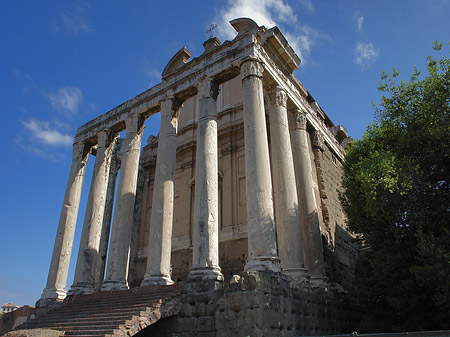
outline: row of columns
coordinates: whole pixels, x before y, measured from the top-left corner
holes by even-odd
[[[281,271],[297,280],[307,280],[308,272],[319,279],[325,276],[319,225],[312,184],[311,161],[309,155],[305,116],[297,112],[295,122],[288,123],[287,96],[282,87],[273,87],[267,96],[271,137],[271,164],[269,153],[262,80],[264,68],[258,59],[248,58],[241,63],[243,95],[247,198],[248,258],[245,271]],[[116,133],[106,130],[99,133],[97,152],[83,227],[74,281],[69,294],[91,293],[97,290],[119,290],[128,288],[127,280],[130,249],[130,237],[135,199],[143,121],[139,115],[130,115],[126,122],[126,136],[121,145],[121,162],[106,274],[103,279],[117,170],[112,169],[111,157],[118,141]],[[217,101],[219,82],[210,78],[206,78],[198,84],[199,116],[197,126],[197,141],[193,238],[193,267],[189,275],[190,280],[204,279],[222,281],[223,277],[219,264],[217,119]],[[172,284],[170,269],[176,154],[176,139],[181,101],[168,91],[166,100],[161,102],[161,121],[155,175],[146,273],[141,285],[156,284]],[[65,297],[65,287],[86,161],[90,151],[85,145],[75,143],[74,154],[48,278],[41,300],[53,299],[60,300]],[[305,207],[299,207],[298,200],[304,200]],[[296,126],[289,131],[289,124]]]

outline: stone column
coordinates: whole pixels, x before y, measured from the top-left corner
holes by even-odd
[[[298,208],[297,187],[296,189],[293,157],[291,145],[287,112],[287,96],[285,91],[281,87],[276,86],[268,93],[271,142],[272,175],[274,187],[275,212],[278,247],[278,253],[281,261],[282,271],[293,279],[298,282],[307,282],[308,277],[304,265],[304,260],[302,242],[302,228]]]
[[[176,164],[176,140],[178,121],[178,114],[181,103],[178,99],[171,97],[161,103],[161,123],[158,143],[157,158],[155,172],[153,195],[147,257],[147,267],[145,275],[141,285],[160,284],[164,285],[173,284],[170,275],[171,245],[173,218],[174,186],[174,179]]]
[[[94,282],[94,286],[95,290],[100,290],[102,285],[105,273],[107,253],[109,241],[110,231],[114,201],[114,197],[117,177],[120,166],[120,159],[116,157],[118,155],[113,154],[111,161],[108,180],[108,184],[105,202],[105,205],[100,243],[99,248],[99,252],[95,277]],[[114,152],[117,152],[118,143],[116,140]]]
[[[199,85],[199,90],[198,94],[199,102],[199,117],[197,125],[197,133],[195,177],[195,191],[193,237],[193,267],[190,272],[189,279],[194,280],[210,280],[223,281],[223,277],[219,264],[219,233],[218,192],[218,166],[217,143],[217,109],[216,102],[219,89],[218,84],[215,80],[205,79]]]
[[[126,122],[126,136],[122,144],[122,160],[117,191],[117,198],[114,213],[106,275],[101,290],[123,290],[128,289],[127,277],[128,275],[129,251],[129,246],[133,221],[137,179],[138,173],[141,141],[143,129],[143,119],[138,115],[130,115]]]
[[[313,287],[317,286],[326,281],[325,273],[324,258],[318,213],[314,194],[312,170],[309,143],[309,134],[306,127],[307,123],[306,117],[306,113],[297,109],[291,116],[291,137],[298,194],[298,199],[301,206],[299,209],[302,222],[302,226],[303,242],[306,266],[311,277],[310,282]]]
[[[261,271],[268,270],[276,272],[281,272],[277,250],[275,226],[274,220],[271,177],[263,94],[262,78],[263,72],[263,66],[257,59],[247,58],[241,62],[241,72],[243,92],[245,150],[246,178],[247,215],[248,231],[248,260],[245,267],[245,271]]]
[[[54,301],[62,301],[66,296],[66,285],[70,260],[79,206],[82,187],[84,178],[86,163],[91,149],[82,143],[74,143],[72,164],[69,176],[58,227],[52,257],[46,287],[36,305],[39,306],[45,306]]]
[[[98,133],[98,145],[91,183],[85,214],[76,267],[73,285],[69,291],[69,295],[80,294],[89,294],[94,292],[94,282],[98,259],[105,204],[110,164],[113,146],[114,133],[108,130],[105,130]]]

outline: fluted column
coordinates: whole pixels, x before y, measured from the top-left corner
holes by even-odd
[[[199,102],[199,116],[197,126],[197,142],[195,174],[195,191],[193,237],[193,267],[190,272],[189,279],[205,279],[223,281],[223,276],[219,266],[218,189],[218,166],[217,143],[217,109],[216,102],[219,91],[218,83],[211,79],[205,79],[199,85],[199,90],[198,94]]]
[[[148,245],[147,266],[146,273],[141,285],[158,284],[166,285],[173,284],[170,275],[171,245],[173,218],[174,188],[174,179],[176,160],[176,138],[178,122],[178,114],[181,103],[178,99],[171,97],[161,103],[161,123],[158,144],[154,183],[152,207],[151,212],[151,220]]]
[[[312,286],[319,286],[326,281],[323,251],[318,212],[314,195],[313,181],[309,142],[309,134],[306,127],[307,125],[306,113],[297,109],[291,116],[291,137],[299,203],[303,206],[299,208],[302,225],[303,242],[306,266],[311,277],[310,281]]]
[[[98,259],[101,234],[103,221],[110,164],[113,147],[114,133],[109,130],[105,130],[98,133],[98,145],[89,194],[85,214],[76,267],[73,286],[72,284],[69,294],[88,294],[94,292],[94,282]]]
[[[244,124],[245,146],[246,181],[248,237],[248,260],[245,267],[245,271],[268,270],[277,272],[281,270],[277,253],[276,235],[274,219],[270,165],[264,106],[262,81],[263,67],[259,61],[253,58],[247,58],[241,64],[241,74],[243,91]]]
[[[116,140],[114,147],[114,152],[111,159],[108,181],[108,185],[106,195],[102,229],[101,233],[98,258],[95,275],[94,284],[95,290],[100,290],[102,285],[105,273],[108,248],[111,226],[112,214],[114,203],[114,197],[117,177],[120,166],[120,159],[117,154],[120,147],[120,138]]]
[[[62,301],[66,296],[66,286],[69,266],[75,230],[79,207],[81,192],[84,178],[86,162],[90,153],[90,148],[83,143],[74,143],[73,148],[73,158],[60,217],[49,272],[46,287],[43,292],[40,300],[35,304],[38,306],[44,306],[53,301]]]
[[[271,138],[271,147],[272,171],[274,194],[276,226],[277,231],[278,251],[282,267],[282,271],[296,281],[307,281],[308,277],[304,265],[304,260],[302,242],[302,230],[298,208],[297,187],[296,189],[293,158],[290,137],[287,110],[287,96],[285,91],[280,87],[276,85],[268,94],[270,128]]]
[[[101,290],[121,290],[128,289],[127,276],[128,276],[129,248],[133,221],[137,179],[138,173],[141,141],[143,129],[143,119],[138,115],[130,115],[126,121],[126,136],[122,144],[122,159],[117,192],[117,198],[114,213],[106,275]]]

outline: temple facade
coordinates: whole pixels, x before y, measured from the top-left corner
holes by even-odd
[[[146,285],[168,285],[181,282],[211,282],[216,285],[233,280],[244,272],[280,274],[293,287],[307,291],[350,292],[354,281],[354,267],[357,251],[351,235],[347,232],[338,194],[345,147],[351,140],[343,125],[335,125],[293,73],[300,66],[300,60],[277,27],[268,29],[242,17],[230,22],[238,34],[233,40],[222,43],[214,36],[205,42],[203,54],[190,60],[191,53],[184,47],[170,60],[163,72],[161,83],[80,127],[75,135],[72,164],[65,194],[46,286],[37,305],[42,306],[63,300],[67,295],[88,294],[103,291],[118,291]],[[95,160],[83,224],[74,280],[67,288],[67,277],[80,201],[87,160]],[[158,113],[160,117],[160,134],[141,140],[146,118]],[[125,130],[125,138],[118,134]]]

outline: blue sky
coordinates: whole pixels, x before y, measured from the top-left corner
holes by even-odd
[[[450,1],[443,0],[391,1],[336,0],[332,1],[293,0],[231,0],[163,1],[159,0],[99,1],[31,1],[1,0],[0,5],[0,85],[1,93],[0,108],[3,137],[0,164],[0,303],[34,304],[45,286],[54,240],[72,157],[72,139],[78,127],[158,83],[164,66],[181,47],[186,46],[195,58],[203,52],[202,44],[209,36],[207,31],[211,24],[217,24],[214,34],[222,41],[233,38],[233,31],[227,22],[235,17],[251,17],[259,24],[268,27],[278,25],[302,60],[296,75],[335,123],[344,125],[354,138],[360,138],[367,124],[373,120],[371,101],[379,102],[380,96],[376,89],[381,70],[396,67],[402,79],[408,79],[415,65],[425,71],[425,56],[433,54],[432,43],[436,39],[446,43],[450,41]],[[90,159],[85,180],[68,284],[71,286],[83,218],[93,160]],[[157,117],[146,123],[145,136],[159,132]]]

